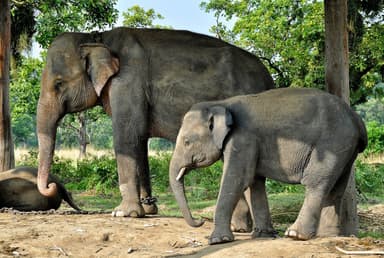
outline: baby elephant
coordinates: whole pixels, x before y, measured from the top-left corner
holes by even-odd
[[[367,144],[367,135],[363,121],[347,104],[337,97],[318,90],[288,88],[267,91],[259,94],[233,97],[222,101],[196,103],[185,116],[177,138],[175,150],[170,165],[170,183],[184,217],[190,226],[199,226],[203,223],[192,218],[185,196],[183,177],[189,170],[210,165],[223,157],[224,167],[215,215],[215,228],[209,239],[209,244],[214,244],[233,241],[234,237],[230,229],[230,221],[235,205],[245,189],[250,188],[250,199],[255,229],[252,237],[270,236],[274,235],[265,189],[265,179],[268,178],[292,184],[302,184],[306,187],[304,203],[296,220],[285,233],[288,237],[303,240],[310,239],[316,235],[322,207],[334,206],[337,212],[349,177],[352,165],[358,154],[364,150]]]
[[[58,209],[60,206],[63,198],[73,209],[80,210],[80,209],[74,202],[71,195],[59,181],[59,179],[50,174],[49,182],[55,182],[58,187],[58,191],[56,195],[52,197],[46,197],[40,194],[37,188],[37,168],[27,167],[20,167],[3,172],[0,172],[0,208],[6,207],[9,208],[13,208],[20,211],[40,211],[54,209]]]

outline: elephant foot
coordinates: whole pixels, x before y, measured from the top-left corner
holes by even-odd
[[[272,229],[263,229],[255,228],[252,235],[252,238],[277,238],[278,236],[278,232],[276,230]]]
[[[231,225],[231,231],[235,232],[246,233],[251,232],[252,230],[252,226],[253,222],[251,217],[249,213],[246,214],[242,216],[235,216],[235,213],[233,217],[232,216]]]
[[[315,236],[315,232],[308,232],[310,233],[301,232],[298,230],[292,227],[291,227],[287,229],[284,235],[289,238],[291,238],[295,240],[308,240],[314,237]]]
[[[142,206],[139,204],[130,205],[125,203],[123,205],[123,203],[114,209],[114,210],[111,215],[114,217],[133,217],[138,218],[143,217],[145,216],[145,212]]]
[[[234,210],[231,221],[231,230],[234,232],[247,233],[252,231],[253,222],[252,218],[247,202],[243,196],[238,202]]]
[[[234,241],[234,237],[233,233],[229,230],[221,231],[215,230],[211,235],[208,240],[208,244],[211,245],[219,244],[224,243],[230,242]]]
[[[158,213],[158,209],[156,204],[149,205],[145,204],[143,204],[143,207],[146,215],[154,215]]]
[[[158,213],[158,208],[156,204],[157,200],[155,197],[145,197],[147,198],[142,198],[141,201],[143,207],[146,215],[154,215]]]

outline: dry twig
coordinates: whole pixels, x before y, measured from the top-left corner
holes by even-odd
[[[384,255],[384,251],[375,250],[365,251],[348,251],[341,248],[337,246],[335,248],[339,251],[345,254],[350,255]]]

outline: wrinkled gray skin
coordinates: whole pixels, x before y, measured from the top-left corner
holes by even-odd
[[[214,244],[233,241],[234,237],[230,229],[230,220],[234,207],[245,189],[249,188],[251,206],[255,228],[253,237],[274,236],[265,188],[265,179],[268,178],[292,184],[303,184],[306,188],[304,202],[297,219],[286,231],[286,236],[296,239],[305,240],[316,236],[320,214],[322,207],[334,206],[338,215],[341,201],[350,173],[351,167],[358,153],[363,151],[367,143],[366,130],[361,118],[337,97],[318,90],[308,89],[286,89],[272,90],[254,95],[240,96],[221,101],[205,102],[194,105],[185,116],[178,135],[175,149],[170,166],[170,182],[185,219],[191,225],[202,224],[192,217],[185,198],[183,177],[190,169],[209,166],[222,157],[224,161],[224,168],[215,216],[215,228],[209,239],[209,244]],[[329,235],[338,235],[338,228],[330,228],[322,234]]]
[[[45,196],[40,193],[37,188],[37,168],[27,167],[20,167],[3,172],[0,172],[0,208],[6,207],[9,208],[13,208],[20,211],[41,211],[53,209],[58,209],[60,206],[63,199],[73,208],[80,211],[80,209],[74,202],[71,195],[60,182],[58,178],[52,175],[49,176],[49,183],[55,182],[58,190],[54,196],[50,197]]]
[[[114,146],[119,176],[119,186],[123,201],[113,212],[113,216],[125,216],[140,217],[158,212],[155,204],[142,205],[141,200],[151,196],[151,192],[147,153],[147,142],[149,137],[161,137],[175,141],[182,118],[186,111],[195,103],[203,101],[221,99],[236,95],[260,92],[274,87],[272,79],[264,65],[254,55],[214,38],[185,31],[118,28],[100,34],[78,33],[64,33],[55,39],[49,49],[41,83],[41,90],[37,113],[37,127],[39,146],[39,174],[38,187],[40,192],[47,196],[55,194],[55,184],[47,184],[55,146],[56,131],[59,120],[67,113],[76,112],[101,104],[112,117]]]

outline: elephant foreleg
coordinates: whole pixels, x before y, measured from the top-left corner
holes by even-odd
[[[222,179],[216,209],[214,221],[215,226],[214,230],[209,239],[209,244],[216,244],[234,241],[234,236],[231,230],[230,223],[233,212],[238,202],[248,185],[249,181],[249,177],[253,177],[247,173],[250,172],[248,162],[240,162],[244,157],[244,153],[239,152],[232,146],[233,142],[228,142],[224,154],[224,165]]]
[[[141,84],[141,79],[137,77],[133,76],[125,80],[115,79],[111,88],[111,103],[112,119],[114,139],[114,145],[119,176],[119,185],[122,198],[121,204],[116,208],[112,214],[114,216],[123,216],[142,217],[146,214],[142,204],[142,198],[146,198],[151,196],[150,188],[149,173],[147,154],[147,146],[148,134],[147,129],[148,125],[147,110],[147,105],[145,101],[145,95],[140,87],[134,87]],[[131,91],[128,91],[125,83],[130,83]]]

